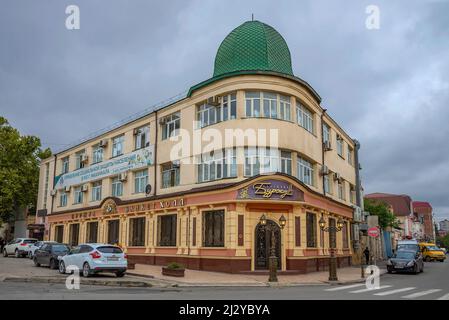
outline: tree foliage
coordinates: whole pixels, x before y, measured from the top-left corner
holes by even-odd
[[[364,198],[364,207],[365,211],[367,211],[372,215],[378,216],[379,222],[379,226],[383,229],[390,227],[399,228],[399,220],[395,216],[389,209],[389,206],[385,203],[381,201],[373,201],[372,199],[368,199]]]
[[[437,242],[440,246],[445,248],[448,249],[449,249],[449,234],[448,234],[443,237],[437,237]]]
[[[36,206],[39,176],[39,166],[40,160],[51,156],[51,152],[48,148],[44,150],[41,149],[41,143],[39,138],[35,136],[21,136],[18,130],[12,127],[5,118],[0,116],[0,221],[8,222],[17,208],[31,207],[35,208]]]

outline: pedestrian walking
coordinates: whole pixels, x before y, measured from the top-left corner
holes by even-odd
[[[370,252],[368,248],[367,246],[363,252],[365,256],[367,266],[369,264],[370,256]]]
[[[0,252],[3,252],[3,249],[5,245],[6,244],[4,239],[1,237],[0,238]]]

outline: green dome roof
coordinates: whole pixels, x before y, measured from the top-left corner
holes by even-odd
[[[214,72],[213,76],[216,77],[230,72],[256,70],[276,72],[293,76],[290,51],[283,37],[272,27],[259,21],[247,21],[235,29],[223,40],[216,54]]]

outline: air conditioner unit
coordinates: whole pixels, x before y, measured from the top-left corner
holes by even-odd
[[[121,182],[123,182],[127,180],[127,172],[123,172],[119,174],[119,177],[118,177]]]
[[[50,196],[55,196],[57,194],[57,190],[53,189],[55,190],[51,190],[50,194],[52,195]]]
[[[107,146],[108,142],[108,140],[104,139],[102,140],[100,140],[99,145],[99,147],[103,148]]]
[[[338,173],[334,173],[334,180],[339,181],[341,180],[341,175]]]
[[[221,103],[221,97],[219,96],[214,96],[207,99],[207,104],[210,105],[215,106],[219,106]]]
[[[88,186],[89,185],[86,184],[82,185],[81,191],[83,192],[87,192],[88,190]]]
[[[324,149],[325,151],[329,151],[332,150],[331,143],[330,141],[325,141],[324,144]]]
[[[321,175],[325,176],[323,175],[328,175],[329,173],[329,168],[325,165],[323,165],[321,169],[321,173],[320,171]]]
[[[70,192],[71,187],[70,186],[66,186],[64,190],[66,191],[64,192]]]

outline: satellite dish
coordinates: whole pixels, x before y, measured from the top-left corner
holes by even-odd
[[[152,188],[150,184],[147,184],[145,188],[145,192],[147,196],[148,195],[151,193]]]

